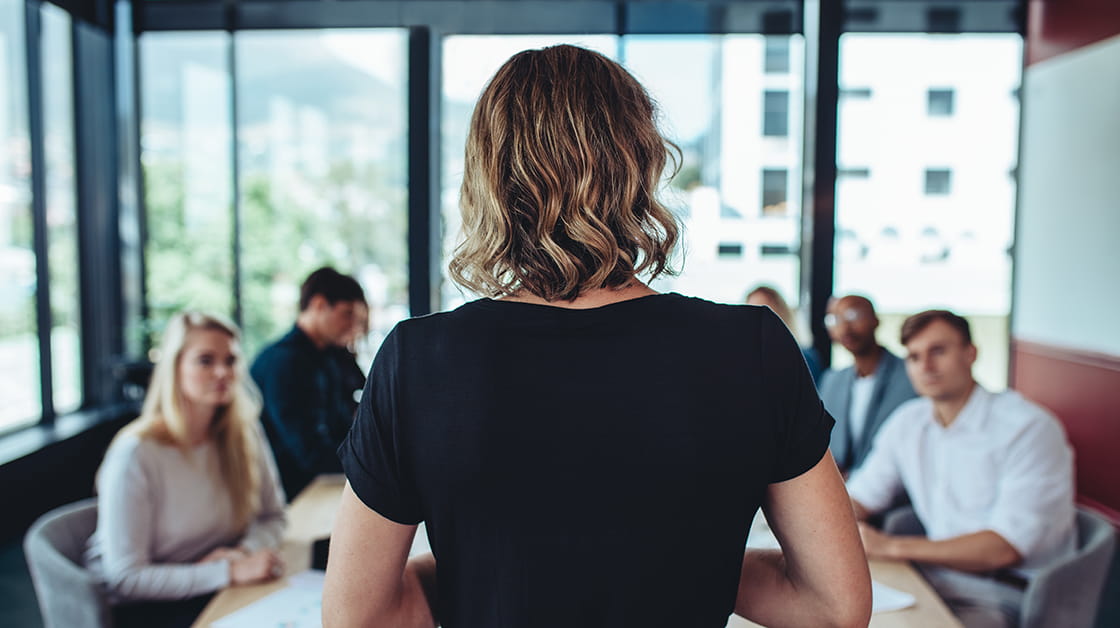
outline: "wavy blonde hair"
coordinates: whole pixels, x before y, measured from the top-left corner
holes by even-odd
[[[260,509],[260,476],[259,467],[261,440],[257,432],[260,410],[259,393],[249,377],[240,350],[240,333],[235,324],[219,316],[195,312],[183,312],[172,317],[167,326],[140,416],[123,428],[116,438],[129,434],[186,450],[188,446],[187,426],[182,407],[183,401],[178,373],[183,352],[192,332],[203,330],[217,331],[228,335],[233,342],[236,378],[232,402],[219,408],[211,424],[209,435],[217,447],[220,478],[229,493],[235,521],[239,530],[243,530]]]
[[[474,110],[466,145],[464,178],[460,198],[464,235],[448,267],[455,282],[482,295],[494,297],[525,291],[548,300],[573,300],[587,289],[621,287],[636,274],[675,274],[669,263],[680,229],[673,215],[655,195],[669,159],[675,172],[680,163],[680,150],[661,136],[656,125],[657,108],[644,88],[621,66],[597,53],[568,44],[518,53],[503,65],[485,88]]]

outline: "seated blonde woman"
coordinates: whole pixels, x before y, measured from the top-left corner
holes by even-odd
[[[201,313],[182,313],[169,322],[140,417],[124,427],[111,444],[97,476],[98,522],[86,552],[87,567],[101,576],[115,609],[116,626],[189,626],[213,593],[230,585],[249,584],[277,578],[283,570],[277,551],[285,525],[284,498],[272,456],[259,425],[259,405],[255,402],[240,351],[239,334],[234,324]]]
[[[518,53],[501,68],[481,95],[469,129],[461,204],[466,238],[450,265],[452,278],[484,297],[451,311],[401,322],[386,339],[375,359],[353,428],[339,451],[348,479],[333,532],[323,598],[324,626],[453,626],[457,628],[723,628],[733,611],[770,626],[867,626],[870,609],[870,579],[850,504],[828,448],[832,419],[823,408],[792,335],[770,310],[657,293],[637,277],[666,271],[679,226],[656,194],[670,149],[655,127],[655,109],[644,88],[617,63],[583,48],[561,46]],[[743,552],[751,521],[761,505],[786,553]],[[425,521],[433,554],[407,560],[419,522]]]

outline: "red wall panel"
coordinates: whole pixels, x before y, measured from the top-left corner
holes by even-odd
[[[1028,0],[1026,63],[1033,64],[1116,35],[1120,34],[1120,0]]]
[[[1076,477],[1079,502],[1101,512],[1120,525],[1120,357],[1079,351],[1014,339],[1012,349],[1012,388],[1051,410],[1063,423],[1075,452]]]

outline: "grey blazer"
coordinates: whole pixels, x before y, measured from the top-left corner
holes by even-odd
[[[830,448],[839,468],[843,471],[852,470],[860,466],[870,451],[875,435],[892,412],[902,403],[917,396],[905,371],[904,361],[884,348],[882,358],[877,368],[876,379],[868,409],[868,418],[863,427],[861,435],[850,435],[850,422],[851,390],[856,377],[855,366],[836,371],[830,369],[823,374],[820,384],[820,395],[826,409],[837,420],[831,434]]]

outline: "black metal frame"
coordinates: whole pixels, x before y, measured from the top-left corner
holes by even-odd
[[[49,425],[54,421],[55,414],[53,404],[53,370],[50,335],[51,321],[49,263],[47,235],[45,147],[43,119],[43,95],[41,53],[41,16],[40,3],[33,0],[28,0],[24,3],[28,112],[28,128],[30,143],[31,179],[31,204],[33,231],[33,248],[36,260],[36,325],[38,340],[42,423]]]

